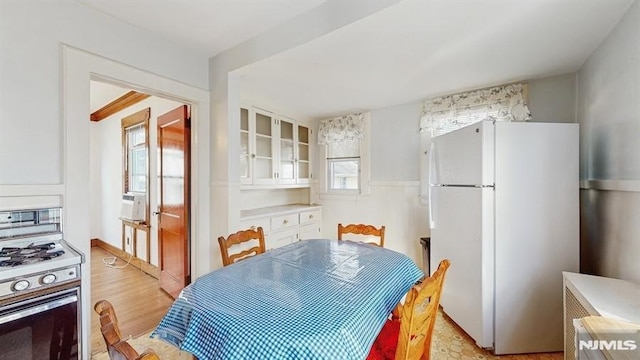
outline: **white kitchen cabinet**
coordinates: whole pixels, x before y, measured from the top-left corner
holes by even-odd
[[[279,117],[276,122],[279,129],[278,168],[276,175],[278,184],[296,184],[296,151],[295,146],[297,142],[297,133],[296,129],[297,125],[295,120]]]
[[[297,184],[309,184],[312,178],[311,165],[311,147],[312,131],[309,125],[304,123],[298,122],[297,127],[297,150],[295,163],[296,169],[296,180]]]
[[[276,120],[273,114],[254,107],[252,121],[254,125],[254,130],[252,138],[254,144],[253,151],[251,156],[253,161],[253,184],[274,184],[276,179],[275,164],[276,152],[274,141],[277,131]]]
[[[241,108],[240,111],[240,178],[242,184],[251,184],[253,177],[253,163],[252,158],[255,156],[253,152],[253,145],[251,144],[252,138],[252,130],[250,130],[249,112],[249,108]]]
[[[302,239],[321,238],[322,209],[318,206],[300,205],[285,205],[268,208],[249,210],[243,210],[240,225],[240,229],[245,229],[262,227],[265,234],[266,249],[270,250]]]
[[[243,185],[266,187],[280,187],[303,186],[308,185],[312,176],[311,169],[311,151],[310,140],[312,135],[310,126],[302,122],[282,116],[260,108],[244,106],[240,108],[240,178]]]
[[[316,209],[309,211],[304,211],[299,213],[299,224],[300,222],[299,238],[300,240],[321,238],[322,233],[321,230],[322,217],[322,213],[321,209]]]
[[[315,223],[311,224],[303,225],[300,226],[299,235],[299,239],[302,240],[313,239],[317,239],[322,238],[321,233],[321,227],[320,223]]]

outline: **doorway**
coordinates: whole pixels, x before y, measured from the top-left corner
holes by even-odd
[[[90,86],[91,117],[89,142],[90,152],[90,220],[92,269],[91,304],[102,299],[110,300],[122,319],[122,331],[133,331],[122,335],[139,336],[151,330],[173,299],[167,293],[175,297],[180,289],[170,289],[160,284],[163,272],[160,265],[168,263],[162,260],[161,244],[167,242],[158,239],[161,198],[162,179],[159,175],[162,171],[161,133],[158,120],[174,109],[189,109],[188,105],[174,100],[137,92],[127,88],[104,82],[92,80]],[[132,219],[121,211],[129,203],[122,199],[134,193],[136,200],[144,205],[141,218]],[[98,317],[92,313],[91,335],[92,353],[105,350],[99,329]],[[145,299],[153,299],[154,306],[139,306],[138,311],[133,311],[140,298],[134,289],[145,289]],[[189,250],[185,245],[183,268],[189,266]],[[188,211],[189,197],[182,199],[182,208]],[[184,234],[189,234],[190,225],[186,221]],[[185,177],[188,181],[190,173],[187,165]],[[190,159],[187,148],[186,159]]]
[[[91,289],[90,235],[90,222],[91,218],[89,200],[91,192],[89,177],[90,159],[90,125],[87,119],[87,109],[89,109],[89,79],[98,80],[133,88],[146,93],[174,99],[191,104],[192,132],[193,143],[191,163],[192,167],[191,240],[191,264],[192,276],[197,277],[210,271],[210,228],[207,221],[210,217],[209,148],[210,144],[209,123],[209,95],[207,91],[74,48],[63,44],[63,82],[64,94],[62,99],[64,143],[64,161],[62,165],[64,185],[61,191],[63,196],[64,216],[66,227],[65,235],[68,242],[87,255],[82,266],[82,289]],[[83,291],[81,295],[82,301],[82,330],[83,358],[88,358],[91,351],[89,331],[90,331],[92,307],[89,291]]]

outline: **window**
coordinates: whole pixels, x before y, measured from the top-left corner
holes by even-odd
[[[328,177],[327,182],[329,191],[338,190],[360,190],[360,139],[354,140],[346,140],[342,142],[329,144],[326,145],[327,163],[327,173]]]
[[[127,149],[127,179],[128,187],[127,192],[131,192],[146,193],[147,169],[147,162],[146,137],[144,125],[140,124],[133,127],[126,129]]]
[[[318,128],[318,144],[321,145],[320,150],[325,161],[325,165],[320,169],[325,172],[321,178],[321,192],[325,194],[352,195],[368,193],[368,176],[369,172],[368,159],[368,138],[365,131],[368,123],[368,114],[353,114],[334,119],[322,120]]]
[[[124,118],[121,123],[122,129],[123,153],[123,193],[131,192],[145,194],[148,192],[149,183],[148,168],[149,159],[148,148],[148,126],[150,114],[150,108],[148,108]]]

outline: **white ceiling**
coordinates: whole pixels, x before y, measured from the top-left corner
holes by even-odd
[[[210,57],[245,41],[322,3],[327,0],[77,0],[81,3],[91,7],[169,40],[184,45]]]
[[[90,114],[101,108],[107,104],[115,100],[130,90],[118,86],[107,83],[91,80],[90,83]]]
[[[385,107],[458,91],[566,73],[576,71],[616,25],[633,0],[404,0],[363,19],[302,45],[235,71],[243,90],[251,93],[265,103],[280,104],[293,113],[317,118]],[[194,0],[154,1],[153,11],[149,11],[149,0],[81,0],[89,5],[172,40],[184,42],[208,54],[213,54],[242,42],[302,12],[310,10],[323,1],[276,0],[264,1],[214,1]]]

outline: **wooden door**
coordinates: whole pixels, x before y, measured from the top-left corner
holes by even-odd
[[[159,188],[158,211],[159,215],[158,224],[158,230],[160,274],[160,287],[175,299],[186,285],[190,283],[190,258],[189,253],[190,245],[189,228],[190,218],[189,214],[190,204],[190,123],[187,105],[183,105],[159,117],[157,125],[158,139],[158,156]]]

